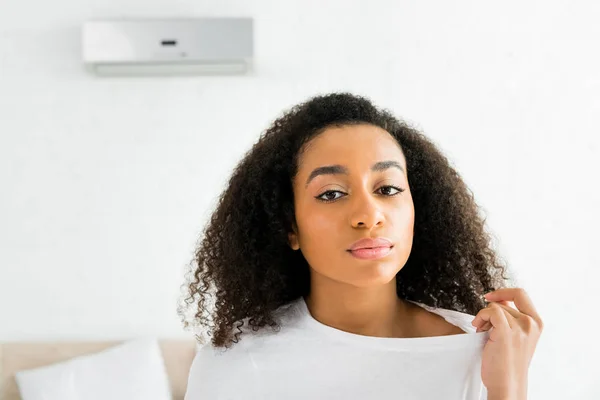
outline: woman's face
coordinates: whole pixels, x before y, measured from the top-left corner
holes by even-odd
[[[406,161],[398,144],[388,132],[378,127],[364,124],[329,128],[309,142],[300,157],[298,173],[293,182],[296,224],[290,236],[290,244],[293,249],[299,249],[311,267],[311,274],[318,274],[339,282],[361,287],[384,284],[390,282],[407,261],[412,247],[414,220],[414,207],[408,183]],[[349,252],[351,245],[362,238],[387,238],[393,245],[390,250],[384,249],[378,258],[360,258],[359,252]]]

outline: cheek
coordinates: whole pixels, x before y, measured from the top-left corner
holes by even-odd
[[[301,225],[299,225],[301,239],[308,244],[311,244],[311,247],[320,247],[319,244],[323,246],[328,242],[330,242],[336,238],[335,232],[339,232],[339,225],[344,222],[330,210],[327,212],[323,212],[314,209],[305,213],[301,218]]]
[[[348,226],[344,226],[343,216],[337,215],[330,210],[326,212],[318,211],[313,209],[299,216],[298,226],[299,230],[299,243],[302,254],[309,264],[315,270],[327,275],[340,262],[340,258],[345,256],[344,251],[344,236],[338,233],[349,229]]]
[[[409,247],[411,246],[414,234],[414,208],[411,203],[410,205],[404,205],[392,211],[388,214],[387,225],[393,231],[394,239],[403,244],[403,247]]]
[[[341,246],[340,241],[343,241],[343,237],[338,233],[348,229],[345,225],[344,209],[341,207],[325,207],[313,204],[299,204],[296,214],[299,233],[298,240],[304,256],[309,262],[319,263],[315,258],[329,257]]]
[[[397,209],[393,211],[392,218],[395,226],[396,224],[403,229],[408,229],[412,230],[414,223],[414,208],[411,206],[405,206]]]
[[[307,215],[306,218],[307,224],[314,229],[324,229],[336,224],[340,219],[340,217],[336,215],[335,210],[330,209],[324,212],[321,210],[314,210]]]

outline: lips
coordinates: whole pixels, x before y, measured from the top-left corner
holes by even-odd
[[[353,251],[361,249],[367,249],[386,248],[393,247],[393,243],[387,238],[380,237],[378,238],[365,238],[358,241],[352,244],[348,250]]]
[[[358,259],[365,260],[374,260],[381,259],[389,255],[393,250],[393,246],[391,247],[363,248],[355,250],[349,251],[350,255]]]

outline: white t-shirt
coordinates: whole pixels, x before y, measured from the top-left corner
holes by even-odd
[[[276,317],[282,329],[276,333],[268,326],[255,332],[245,327],[239,341],[229,349],[214,348],[211,344],[204,345],[196,355],[190,370],[185,400],[281,399],[408,400],[438,399],[451,400],[474,400],[487,399],[487,392],[481,380],[481,352],[489,337],[489,332],[479,332],[471,325],[474,315],[440,308],[436,309],[420,303],[414,303],[441,316],[450,323],[463,329],[467,334],[417,338],[380,338],[349,333],[323,324],[312,317],[303,297],[277,310]]]

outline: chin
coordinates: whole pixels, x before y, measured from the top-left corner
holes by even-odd
[[[388,263],[379,263],[375,261],[370,265],[362,265],[356,268],[351,277],[347,276],[347,282],[357,287],[368,287],[385,285],[392,281],[400,270],[397,267],[398,264],[391,265]]]

